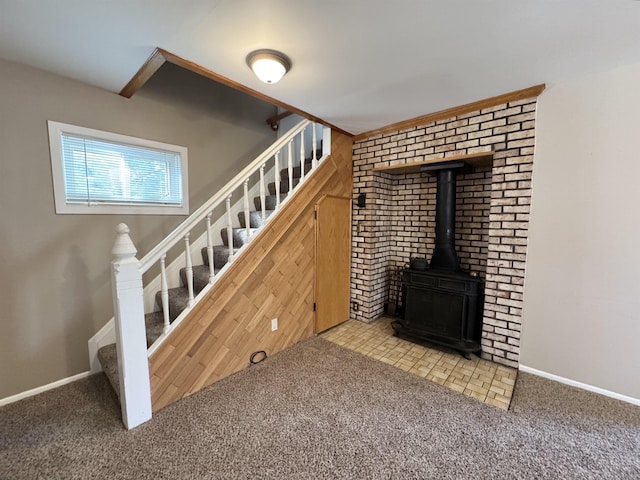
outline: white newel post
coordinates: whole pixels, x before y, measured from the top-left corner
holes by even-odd
[[[123,422],[127,429],[131,429],[151,419],[152,415],[151,397],[144,316],[142,275],[140,271],[139,262],[135,257],[137,251],[129,236],[129,227],[122,223],[117,226],[117,236],[112,252],[112,284],[120,393],[121,407]]]
[[[323,140],[322,143],[322,152],[323,150],[322,157],[330,155],[331,151],[331,128],[329,127],[323,126],[322,133]]]

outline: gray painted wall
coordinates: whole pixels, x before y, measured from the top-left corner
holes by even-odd
[[[548,88],[538,100],[532,204],[525,285],[520,365],[522,365],[640,400],[640,358],[637,345],[640,334],[640,249],[640,191],[638,187],[640,140],[640,97],[637,92],[640,84],[640,64],[566,81]]]
[[[276,138],[264,120],[276,113],[275,107],[167,64],[131,99],[35,69],[0,60],[0,226],[0,399],[88,370],[87,341],[112,315],[109,263],[116,225],[121,222],[129,223],[140,257],[186,217],[181,216],[55,215],[46,121],[52,120],[170,143],[188,146],[189,163],[190,211],[196,209]]]

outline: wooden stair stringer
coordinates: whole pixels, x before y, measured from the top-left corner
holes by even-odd
[[[314,318],[313,310],[315,271],[315,231],[314,206],[322,196],[330,194],[350,197],[352,185],[351,137],[333,132],[332,155],[319,165],[318,169],[281,208],[280,213],[267,224],[262,232],[247,245],[244,254],[230,265],[227,272],[149,359],[153,412],[166,406],[248,366],[250,354],[261,349],[272,355],[312,335]],[[271,318],[278,318],[278,330],[271,332]]]

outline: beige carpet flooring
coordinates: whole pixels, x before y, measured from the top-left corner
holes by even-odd
[[[102,374],[0,408],[0,478],[8,480],[37,479],[505,479],[640,479],[640,408],[525,374],[518,375],[510,411],[502,411],[417,376],[315,337],[226,379],[157,413],[153,420],[129,432],[123,429],[114,395]]]

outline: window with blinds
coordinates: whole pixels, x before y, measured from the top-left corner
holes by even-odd
[[[186,148],[143,139],[89,129],[50,121],[49,126],[52,166],[57,213],[99,213],[188,214],[187,175],[187,153]]]

